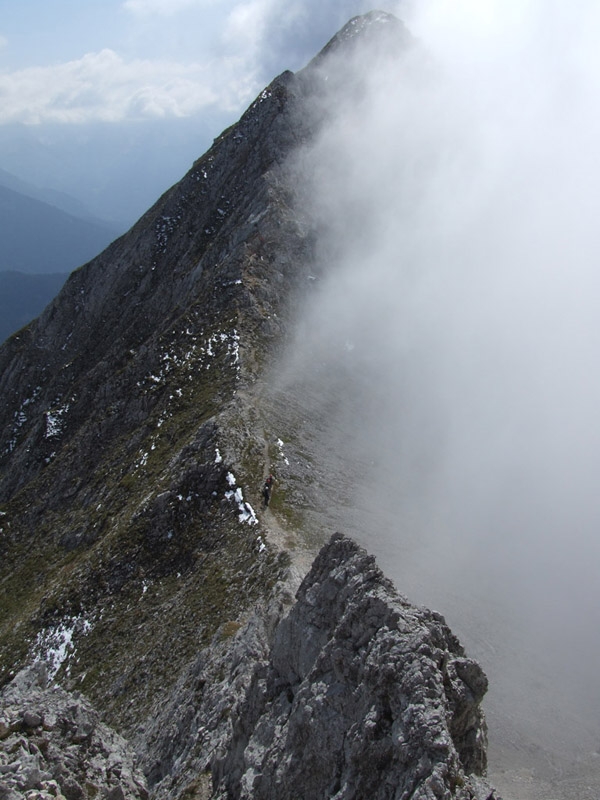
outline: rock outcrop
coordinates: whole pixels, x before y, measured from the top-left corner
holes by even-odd
[[[48,685],[48,672],[43,661],[23,671],[0,693],[0,799],[12,800],[25,797],[29,800],[81,800],[98,797],[107,800],[144,800],[148,795],[144,776],[137,766],[133,751],[123,738],[101,722],[99,715],[82,696],[70,693],[55,685]]]
[[[486,767],[486,726],[480,706],[488,681],[477,663],[465,657],[464,651],[439,614],[413,606],[397,592],[366,552],[346,537],[336,533],[319,554],[290,607],[285,585],[278,588],[270,602],[229,638],[225,630],[198,658],[137,742],[139,767],[130,744],[103,723],[85,698],[48,684],[47,668],[40,662],[17,676],[0,695],[0,796],[5,800],[26,796],[28,800],[145,799],[148,785],[153,797],[165,800],[191,796],[221,800],[313,800],[328,798],[339,800],[410,798],[414,800],[494,800],[497,796],[483,777]]]
[[[466,657],[464,651],[439,614],[411,605],[384,576],[372,557],[350,539],[336,533],[319,554],[291,606],[284,587],[239,630],[226,648],[219,641],[200,655],[146,735],[145,769],[154,796],[172,800],[192,791],[223,800],[262,800],[383,798],[490,800],[497,797],[483,777],[486,769],[486,725],[480,706],[488,681],[477,663]]]
[[[439,614],[410,605],[381,573],[371,556],[348,539],[336,534],[321,552],[298,592],[295,605],[276,629],[267,662],[257,667],[239,717],[235,720],[229,753],[215,765],[215,783],[225,788],[220,796],[251,800],[293,800],[301,785],[304,798],[373,798],[493,798],[492,790],[470,775],[483,775],[486,764],[486,730],[479,704],[487,688],[487,679],[478,665],[467,657]]]

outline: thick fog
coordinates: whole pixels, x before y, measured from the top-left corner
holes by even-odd
[[[286,381],[312,380],[338,394],[340,414],[331,423],[337,441],[361,471],[354,498],[362,510],[361,541],[378,554],[381,565],[411,599],[440,609],[494,679],[491,698],[502,683],[513,684],[512,694],[500,698],[507,715],[525,713],[532,727],[543,726],[563,700],[589,720],[598,709],[597,675],[600,662],[600,64],[596,38],[600,12],[594,4],[434,2],[404,12],[414,42],[402,58],[389,62],[380,50],[358,53],[355,69],[363,84],[348,97],[338,89],[327,99],[336,109],[311,152],[301,160],[307,209],[319,226],[318,258],[323,266],[287,366]],[[533,696],[546,680],[554,694]],[[330,66],[329,83],[337,86],[336,70]],[[521,691],[531,704],[519,709]]]

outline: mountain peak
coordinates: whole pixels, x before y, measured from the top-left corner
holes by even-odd
[[[408,44],[412,38],[401,20],[391,13],[378,10],[373,10],[362,15],[356,16],[349,20],[332,38],[317,55],[311,63],[318,63],[328,56],[334,53],[341,53],[345,55],[359,47],[375,44],[383,46],[386,51],[397,51]]]

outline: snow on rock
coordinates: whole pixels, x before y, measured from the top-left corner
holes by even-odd
[[[59,436],[62,432],[64,424],[64,416],[69,412],[70,405],[67,403],[62,406],[46,411],[45,414],[46,427],[45,436],[47,439]]]
[[[284,443],[279,437],[277,440],[277,445],[279,449],[279,453],[285,464],[289,466],[289,461],[285,454],[283,449],[284,447]]]
[[[24,410],[31,404],[34,403],[41,391],[41,387],[37,386],[30,397],[23,400],[19,409],[14,414],[14,420],[11,437],[4,451],[5,454],[12,452],[15,448],[17,444],[18,434],[21,428],[25,425],[28,420],[28,417]]]
[[[49,681],[53,680],[61,666],[75,654],[75,645],[73,639],[75,634],[86,635],[91,629],[91,623],[81,615],[74,617],[67,617],[57,625],[39,632],[33,649],[34,661],[41,660],[47,663]]]
[[[196,333],[188,327],[181,331],[175,330],[171,332],[172,341],[166,346],[160,356],[160,361],[142,380],[137,382],[137,386],[144,394],[155,391],[166,386],[172,387],[168,400],[173,402],[182,398],[184,393],[180,383],[192,379],[193,374],[211,368],[214,358],[227,359],[238,375],[240,369],[239,342],[240,336],[235,328],[229,331],[217,331],[209,334],[202,331]],[[236,279],[235,284],[242,283]]]
[[[217,332],[212,334],[208,340],[204,350],[205,354],[212,358],[216,355],[215,347],[219,345],[226,346],[227,350],[227,354],[232,360],[233,364],[237,366],[239,363],[239,336],[236,329],[230,332]],[[206,364],[206,369],[210,368],[210,364]]]
[[[241,488],[237,486],[237,482],[235,477],[232,472],[228,472],[226,476],[226,480],[231,489],[225,493],[225,498],[236,503],[238,510],[238,518],[240,523],[245,523],[249,525],[258,525],[258,520],[254,511],[251,505],[243,499],[243,492]]]

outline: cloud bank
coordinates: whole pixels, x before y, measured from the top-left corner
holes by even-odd
[[[337,112],[300,169],[315,162],[306,190],[308,212],[320,229],[320,258],[325,266],[320,293],[313,299],[294,352],[288,354],[289,381],[314,380],[334,394],[344,387],[344,426],[338,413],[331,423],[349,461],[361,465],[355,500],[364,509],[362,540],[384,557],[384,566],[404,590],[450,614],[469,612],[457,626],[470,642],[480,633],[496,651],[491,668],[512,657],[520,640],[564,680],[560,691],[573,702],[575,672],[580,676],[599,662],[600,552],[600,426],[596,415],[600,400],[600,237],[595,217],[600,197],[600,62],[592,42],[598,12],[593,4],[579,3],[577,9],[530,3],[479,4],[459,3],[430,2],[409,23],[419,42],[404,58],[383,67],[376,53],[363,53],[359,69],[369,89],[337,104]]]
[[[86,53],[77,59],[0,73],[0,91],[3,97],[0,125],[17,122],[32,126],[45,123],[78,124],[101,121],[114,123],[146,119],[188,117],[210,110],[240,112],[262,88],[284,69],[297,69],[314,54],[346,19],[364,4],[358,0],[338,0],[325,7],[313,0],[291,0],[283,6],[275,0],[227,0],[219,4],[213,0],[128,0],[120,7],[126,14],[115,19],[115,24],[123,27],[121,38],[124,50],[113,47]]]
[[[105,49],[100,52],[87,54],[81,59],[50,67],[35,67],[0,76],[0,90],[4,100],[0,113],[0,124],[19,122],[27,124],[54,123],[118,122],[128,119],[135,119],[188,116],[216,102],[215,88],[217,81],[209,67],[196,64],[186,65],[162,61],[135,60],[127,62],[111,49]]]
[[[164,16],[172,16],[183,10],[193,7],[198,7],[203,8],[216,2],[216,0],[125,0],[122,7],[127,11],[137,16],[144,17],[155,15]]]

